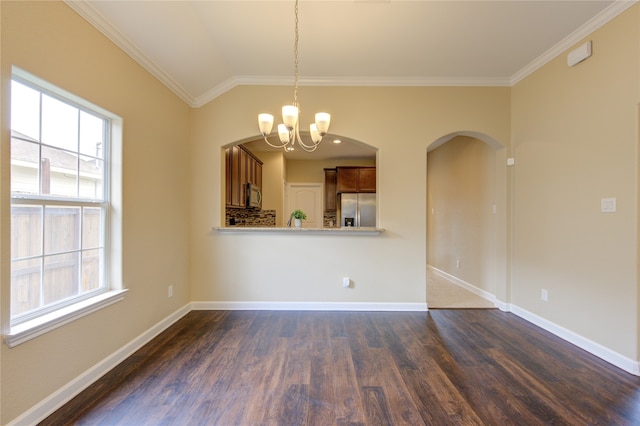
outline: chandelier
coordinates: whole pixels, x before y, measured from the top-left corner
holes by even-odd
[[[330,114],[323,112],[315,113],[315,123],[310,125],[310,131],[311,143],[305,144],[300,136],[299,123],[298,82],[299,77],[298,64],[298,43],[299,39],[298,24],[298,0],[295,0],[295,28],[294,51],[294,99],[292,105],[286,105],[282,107],[282,112],[283,124],[278,124],[278,133],[280,142],[272,142],[268,140],[268,136],[271,132],[273,125],[274,119],[273,115],[266,113],[262,113],[258,115],[258,123],[261,134],[267,144],[275,148],[282,148],[286,151],[292,151],[296,142],[304,150],[308,152],[312,152],[316,150],[322,139],[328,131],[330,120]]]

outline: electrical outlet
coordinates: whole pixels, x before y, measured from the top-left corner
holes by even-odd
[[[169,285],[168,288],[168,298],[172,298],[173,296],[173,285]]]
[[[344,277],[343,280],[343,287],[345,288],[349,288],[351,285],[351,281],[349,277]]]
[[[456,268],[459,269],[460,267],[460,261],[458,258],[456,261]]]
[[[541,300],[547,302],[548,300],[548,290],[546,289],[542,289],[541,292]]]

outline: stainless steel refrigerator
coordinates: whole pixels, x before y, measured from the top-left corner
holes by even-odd
[[[342,193],[340,196],[340,223],[342,227],[348,226],[359,227],[376,227],[376,193]]]

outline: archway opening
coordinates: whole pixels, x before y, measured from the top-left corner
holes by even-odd
[[[498,288],[504,281],[504,277],[499,277],[498,265],[503,263],[497,260],[502,250],[500,238],[504,212],[498,217],[498,211],[504,209],[504,187],[497,171],[503,169],[501,158],[504,154],[504,146],[491,136],[471,131],[462,131],[446,135],[431,143],[427,150],[427,216],[426,220],[427,274],[427,303],[429,308],[492,308],[498,306],[496,294],[503,294]]]
[[[302,200],[314,200],[306,205],[307,220],[303,221],[303,227],[341,227],[340,214],[340,199],[335,180],[331,188],[331,171],[339,168],[371,168],[375,170],[378,149],[363,142],[340,135],[331,134],[326,136],[315,152],[306,152],[299,148],[291,152],[271,147],[261,138],[252,137],[223,147],[225,176],[222,184],[225,197],[224,210],[225,226],[267,226],[280,227],[287,226],[291,211],[298,208],[295,204],[296,197],[293,189],[302,187],[321,192],[320,197],[301,197]],[[232,190],[232,181],[237,174],[243,176],[250,170],[232,172],[233,152],[230,159],[228,151],[232,149],[245,151],[238,153],[250,158],[254,158],[261,172],[260,185],[262,200],[260,208],[248,208],[242,205],[243,195],[236,197],[241,203],[232,204],[233,199],[227,195]],[[238,187],[239,192],[247,182],[243,182]]]

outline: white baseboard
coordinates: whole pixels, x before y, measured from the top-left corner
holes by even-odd
[[[601,345],[575,333],[565,328],[512,304],[500,301],[493,295],[466,282],[454,276],[429,265],[428,269],[440,276],[453,282],[485,299],[490,301],[503,312],[510,312],[574,345],[633,375],[640,376],[640,362],[630,359]]]
[[[495,295],[490,293],[471,284],[465,281],[446,272],[434,267],[430,265],[427,265],[427,268],[434,273],[448,280],[453,282],[463,288],[475,294],[492,303],[501,310],[506,311],[506,305],[502,302],[498,301]]]
[[[510,312],[541,328],[590,353],[617,367],[634,375],[640,376],[640,363],[622,355],[565,328],[528,311],[512,304],[510,307]]]
[[[347,302],[236,302],[232,301],[224,302],[202,302],[192,302],[191,306],[193,310],[289,310],[312,311],[427,311],[427,303],[395,303],[355,302],[351,303]]]
[[[188,304],[165,318],[121,348],[86,371],[9,423],[8,426],[31,425],[39,423],[108,372],[185,315],[192,310]]]

